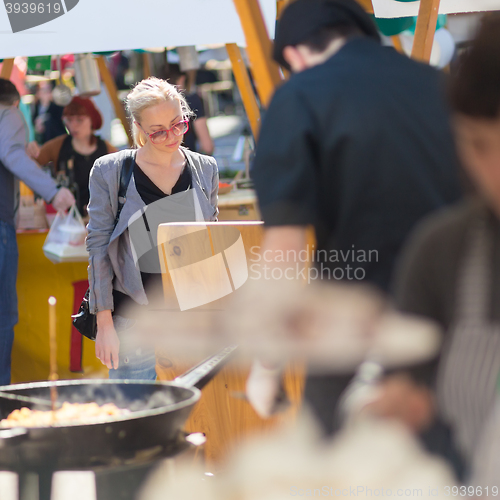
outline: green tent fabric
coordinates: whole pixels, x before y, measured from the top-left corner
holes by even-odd
[[[417,17],[391,18],[376,18],[372,16],[382,34],[386,36],[392,36],[397,35],[408,29],[412,34],[415,32]],[[439,15],[438,18],[436,30],[445,26],[447,22],[447,15]],[[419,0],[395,0],[399,2],[416,2]]]
[[[105,56],[110,56],[116,53],[118,51],[105,51],[103,52],[93,52],[94,55]]]
[[[394,18],[376,18],[375,16],[371,15],[381,33],[386,36],[392,36],[397,35],[404,31],[415,27],[416,21],[416,17]]]
[[[372,16],[378,27],[381,33],[386,36],[392,36],[397,35],[408,29],[414,29],[416,24],[416,17],[392,18],[377,18],[374,16]],[[410,2],[417,1],[419,0],[395,0],[402,2]]]

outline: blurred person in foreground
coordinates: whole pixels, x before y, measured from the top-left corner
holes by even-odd
[[[447,335],[437,371],[437,412],[454,430],[454,439],[469,466],[486,421],[493,408],[500,369],[500,229],[500,14],[486,15],[477,36],[460,61],[451,83],[450,96],[454,110],[458,146],[464,168],[475,189],[475,194],[470,199],[427,220],[413,234],[404,253],[396,281],[396,300],[401,310],[434,319],[441,324]]]
[[[75,96],[63,111],[63,120],[69,133],[61,135],[45,143],[34,157],[41,166],[52,161],[55,167],[55,175],[59,183],[73,190],[77,203],[77,208],[83,216],[87,216],[87,207],[89,200],[89,179],[91,168],[97,159],[107,154],[117,152],[115,148],[94,133],[102,127],[103,120],[100,113],[91,99]]]
[[[15,225],[15,216],[18,186],[18,179],[26,184],[47,202],[52,203],[57,210],[66,210],[75,202],[74,197],[68,189],[58,187],[53,179],[41,170],[26,152],[27,140],[27,126],[18,108],[20,95],[13,83],[8,80],[0,79],[0,385],[10,384],[11,376],[11,354],[14,335],[14,327],[18,319],[16,287],[18,254]]]
[[[209,131],[207,123],[207,119],[203,102],[199,95],[195,92],[186,92],[187,78],[187,74],[181,71],[178,64],[169,64],[168,71],[170,82],[178,87],[180,91],[184,93],[187,102],[194,115],[190,119],[189,128],[188,132],[184,135],[183,145],[193,151],[208,155],[212,155],[214,150],[214,144]]]
[[[90,311],[97,317],[96,357],[110,369],[109,377],[113,379],[133,379],[154,380],[156,363],[154,346],[140,345],[144,340],[136,330],[135,325],[141,312],[153,309],[162,286],[160,262],[155,242],[159,223],[218,219],[218,171],[216,162],[213,158],[193,152],[181,146],[191,112],[183,96],[174,86],[163,80],[152,77],[138,83],[126,98],[136,149],[122,151],[99,158],[92,168],[89,185],[90,195],[87,246],[89,257]],[[121,172],[126,160],[132,158],[132,168],[122,212],[118,214],[118,200]]]
[[[298,0],[287,7],[278,23],[274,48],[274,59],[293,72],[289,81],[276,91],[263,122],[252,172],[259,203],[266,229],[262,249],[267,256],[297,254],[306,247],[306,226],[314,226],[316,238],[314,265],[320,278],[371,284],[388,292],[395,260],[408,233],[423,216],[460,199],[455,147],[438,73],[428,66],[417,63],[381,44],[377,29],[365,11],[353,0]],[[339,424],[336,414],[338,400],[352,376],[309,376],[306,381],[305,398],[313,410],[327,435],[336,432]],[[268,414],[277,391],[276,374],[260,368],[250,378],[249,399],[262,416]],[[275,262],[275,266],[290,266],[290,262]]]

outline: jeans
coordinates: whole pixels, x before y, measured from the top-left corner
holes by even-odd
[[[8,385],[11,381],[11,354],[14,336],[14,327],[18,321],[18,317],[16,284],[18,264],[18,252],[15,227],[0,220],[0,385]]]
[[[119,368],[109,370],[109,379],[155,380],[157,376],[155,367],[156,365],[155,347],[147,347],[141,346],[133,332],[133,328],[135,320],[123,317],[115,314],[113,318],[115,329],[120,340],[119,361]]]

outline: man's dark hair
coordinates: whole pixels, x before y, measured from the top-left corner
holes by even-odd
[[[451,79],[450,86],[450,98],[452,107],[458,112],[472,117],[494,119],[500,117],[500,13],[487,14],[483,19],[478,33],[471,46],[461,57],[456,70]]]
[[[362,31],[356,26],[352,24],[348,25],[340,25],[323,27],[319,29],[304,40],[300,42],[300,45],[304,45],[314,52],[320,53],[327,49],[332,41],[339,38],[348,39],[357,36],[363,36]]]
[[[9,80],[4,79],[0,77],[0,103],[9,106],[13,105],[16,101],[20,99],[20,95],[17,89],[13,83]]]

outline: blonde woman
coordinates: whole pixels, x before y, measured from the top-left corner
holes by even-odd
[[[154,348],[137,347],[133,333],[135,320],[131,311],[146,308],[151,302],[154,290],[161,282],[157,252],[153,245],[148,253],[140,248],[146,238],[141,237],[147,229],[150,238],[156,239],[157,222],[190,221],[202,218],[207,221],[216,220],[218,211],[218,169],[214,159],[191,151],[181,146],[191,112],[182,94],[168,82],[152,77],[139,82],[127,97],[127,107],[131,121],[136,149],[122,151],[99,158],[91,170],[89,186],[90,193],[87,247],[89,254],[90,309],[97,317],[96,355],[110,370],[110,379],[156,379]],[[129,182],[122,210],[116,222],[121,169],[126,159],[131,157],[133,162],[133,173]]]

